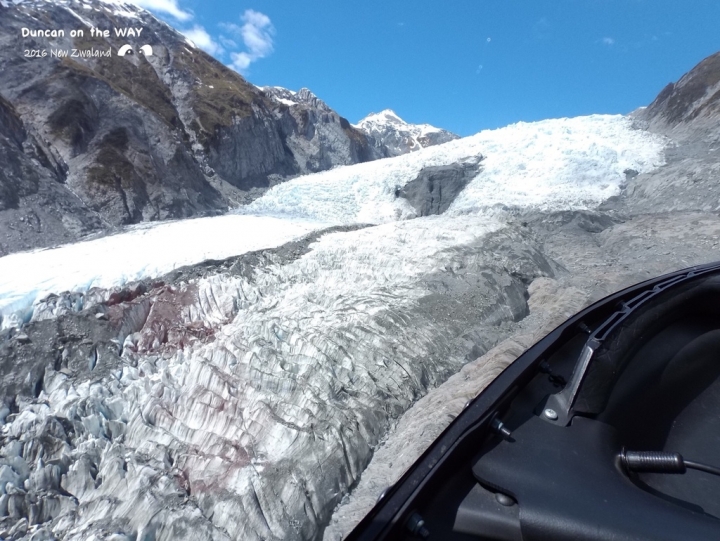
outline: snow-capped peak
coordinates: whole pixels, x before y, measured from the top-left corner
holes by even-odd
[[[358,123],[358,126],[361,126],[373,124],[380,124],[387,123],[409,125],[408,123],[403,120],[391,109],[386,109],[378,113],[372,113],[367,116]]]
[[[424,133],[435,132],[444,132],[446,131],[428,124],[412,124],[405,121],[400,117],[391,109],[386,109],[378,113],[372,113],[360,120],[356,126],[361,129],[377,129],[389,125],[405,127],[407,129],[420,131]]]
[[[386,146],[393,156],[415,151],[426,147],[444,143],[459,138],[455,134],[428,124],[412,124],[406,122],[390,109],[386,109],[378,113],[372,113],[360,121],[355,126]]]
[[[259,88],[269,97],[276,102],[281,103],[289,107],[301,104],[326,111],[331,111],[331,108],[322,100],[316,96],[313,92],[306,88],[302,88],[297,92],[278,86],[264,86]]]

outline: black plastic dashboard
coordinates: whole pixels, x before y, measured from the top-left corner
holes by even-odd
[[[681,474],[628,472],[619,457],[624,449],[678,452],[689,458],[720,466],[720,264],[692,268],[639,284],[609,297],[574,316],[526,352],[477,397],[353,531],[348,540],[413,539],[533,541],[546,539],[595,541],[643,539],[684,540],[720,539],[720,477],[689,469]],[[591,357],[578,377],[578,369],[590,343]],[[577,381],[577,390],[568,389]]]

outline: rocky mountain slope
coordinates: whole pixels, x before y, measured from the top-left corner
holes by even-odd
[[[720,53],[715,53],[702,61],[675,83],[669,83],[649,106],[640,112],[638,116],[649,123],[651,129],[673,134],[677,137],[683,136],[696,138],[703,127],[716,134],[720,131],[717,121],[720,111]]]
[[[442,129],[426,124],[410,124],[401,119],[394,111],[387,109],[377,113],[372,113],[357,123],[356,127],[369,135],[380,150],[386,147],[389,155],[396,156],[411,152],[457,139],[457,135]]]
[[[272,183],[301,174],[382,157],[387,153],[319,100],[306,100],[301,108],[280,103],[187,41],[183,36],[142,9],[112,2],[24,0],[0,5],[0,132],[25,132],[24,168],[32,170],[31,178],[53,179],[38,192],[14,169],[3,172],[0,206],[0,254],[70,240],[90,232],[147,221],[187,217],[219,212],[251,199]],[[131,26],[143,28],[141,44],[151,44],[154,55],[133,54],[120,57],[114,54],[128,38],[89,36],[90,25],[102,29]],[[21,29],[49,26],[59,29],[85,29],[84,37],[21,37]],[[111,57],[52,57],[50,50],[112,50]],[[17,143],[1,138],[3,154],[16,153]],[[28,58],[25,51],[47,51],[47,57]],[[58,205],[49,204],[49,193],[57,194]],[[30,147],[38,149],[33,158]]]
[[[668,136],[675,142],[667,149],[668,165],[653,175],[639,177],[628,186],[628,197],[619,202],[622,211],[633,213],[668,211],[699,210],[710,212],[720,212],[720,195],[717,188],[720,175],[720,52],[705,59],[686,74],[678,82],[667,85],[647,108],[636,111],[633,115],[638,127]]]
[[[280,87],[263,87],[262,91],[278,105],[277,113],[286,114],[285,107],[296,124],[297,128],[293,130],[287,139],[287,145],[295,155],[307,156],[304,172],[314,172],[330,169],[336,166],[364,162],[383,157],[388,157],[389,153],[385,147],[373,140],[361,130],[353,126],[308,89],[303,88],[296,92]]]
[[[47,245],[66,242],[100,229],[104,224],[101,218],[84,204],[82,200],[62,184],[67,172],[63,163],[47,145],[43,144],[27,131],[15,108],[6,100],[0,96],[0,187],[0,254],[6,254],[10,247],[27,247],[36,245],[38,237]]]
[[[4,316],[0,333],[0,537],[18,540],[300,540],[339,539],[472,396],[537,338],[584,305],[616,289],[649,276],[716,259],[720,254],[720,218],[705,202],[720,197],[714,150],[720,141],[704,128],[693,133],[695,118],[659,124],[659,116],[646,111],[632,117],[596,116],[511,126],[390,159],[338,168],[280,183],[246,208],[244,215],[180,221],[47,251],[1,257],[0,307]],[[265,245],[246,244],[239,234],[234,256],[204,249],[202,235],[225,230],[235,217]],[[38,160],[52,181],[53,159],[41,157],[42,144],[8,120],[2,137],[15,142],[17,164]],[[676,209],[670,209],[646,187],[673,189],[672,177],[677,178]],[[126,266],[101,283],[110,254],[125,254]],[[693,170],[707,197],[701,201],[682,171]],[[261,99],[295,102],[292,95],[264,93]],[[172,243],[199,229],[201,239]],[[708,107],[702,126],[718,120]]]

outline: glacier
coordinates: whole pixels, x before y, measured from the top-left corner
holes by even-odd
[[[3,329],[32,317],[32,305],[47,295],[67,291],[86,291],[92,287],[109,288],[147,277],[159,276],[173,269],[209,259],[220,259],[267,247],[274,247],[331,225],[380,224],[416,218],[416,212],[405,199],[396,197],[396,191],[415,178],[424,167],[447,165],[481,158],[481,170],[450,207],[447,215],[484,214],[491,220],[499,207],[528,207],[548,210],[593,208],[619,192],[625,180],[625,171],[647,172],[663,164],[664,138],[632,128],[632,120],[619,115],[594,115],[586,117],[557,119],[530,123],[519,123],[402,156],[336,168],[329,171],[303,176],[276,186],[261,198],[230,215],[139,226],[125,233],[51,249],[10,255],[0,258],[0,323]]]
[[[301,237],[311,231],[325,227],[326,224],[299,219],[291,220],[260,216],[227,215],[137,226],[124,233],[53,248],[13,254],[0,258],[0,328],[7,327],[19,319],[24,321],[31,317],[33,304],[50,294],[68,291],[84,292],[94,287],[107,289],[147,277],[159,276],[179,267],[211,259],[221,259],[259,249],[275,247]]]
[[[360,475],[385,431],[414,401],[463,366],[472,335],[481,325],[517,320],[525,314],[522,283],[508,275],[505,268],[515,268],[536,276],[552,270],[548,262],[528,245],[521,260],[510,258],[505,242],[524,243],[477,215],[458,218],[432,217],[323,236],[306,255],[287,263],[263,265],[250,277],[215,275],[177,286],[178,292],[205,291],[207,301],[180,305],[178,319],[188,324],[201,322],[211,327],[210,338],[175,347],[171,340],[155,340],[152,311],[136,328],[112,327],[115,316],[110,310],[108,326],[125,334],[121,353],[110,344],[92,345],[66,339],[62,350],[67,362],[44,367],[40,392],[33,404],[18,403],[22,412],[3,426],[6,441],[46,441],[42,448],[5,447],[3,454],[19,475],[8,480],[3,489],[8,498],[19,498],[15,488],[27,486],[27,493],[62,491],[74,497],[36,500],[39,516],[54,520],[52,531],[66,539],[88,539],[107,531],[127,535],[152,531],[155,539],[300,539],[315,536],[335,506]],[[22,474],[46,464],[47,476],[25,483]],[[144,298],[126,302],[125,311],[141,310]],[[42,347],[29,325],[27,347]],[[493,344],[488,335],[473,342],[484,349]],[[70,426],[57,425],[66,418]]]
[[[647,173],[662,164],[666,139],[634,129],[628,117],[600,115],[512,125],[401,156],[300,177],[274,187],[253,203],[225,216],[141,226],[117,235],[0,258],[0,298],[7,338],[0,346],[0,359],[21,369],[5,377],[0,474],[0,513],[11,526],[0,535],[42,534],[67,539],[230,540],[318,539],[337,505],[357,482],[383,439],[414,403],[503,340],[528,315],[527,284],[557,275],[563,269],[538,249],[524,226],[515,223],[514,210],[590,210],[621,191],[628,170]],[[477,161],[481,169],[444,214],[420,217],[397,192],[427,167]],[[86,302],[73,304],[74,295],[86,295]]]
[[[415,211],[404,200],[396,197],[395,192],[416,177],[424,167],[440,166],[481,159],[482,170],[448,210],[450,214],[481,212],[495,206],[512,207],[531,207],[548,210],[593,208],[612,196],[617,196],[626,179],[625,171],[647,172],[663,165],[663,151],[668,142],[664,137],[635,129],[630,118],[619,115],[593,115],[584,117],[553,119],[530,123],[518,123],[500,129],[483,131],[475,135],[393,158],[336,168],[329,171],[301,177],[274,187],[261,198],[240,210],[244,213],[294,216],[326,221],[333,224],[364,223],[377,224],[416,217]]]

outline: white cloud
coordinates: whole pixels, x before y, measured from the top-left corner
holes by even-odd
[[[252,63],[271,54],[274,49],[274,41],[275,29],[270,18],[265,14],[248,8],[241,16],[242,25],[231,23],[220,23],[220,27],[227,35],[220,34],[213,36],[202,26],[197,23],[188,29],[179,31],[202,50],[225,61],[229,58],[229,66],[244,75]],[[190,22],[194,17],[193,13],[179,7],[183,0],[104,0],[112,2],[119,2],[128,1],[143,8],[156,12],[166,14],[179,22]],[[245,51],[237,51],[240,44],[244,45]]]
[[[613,38],[609,37],[605,37],[602,39],[602,43],[608,46],[611,46],[615,44],[615,40]]]
[[[199,25],[195,25],[192,29],[182,31],[183,34],[201,49],[212,55],[218,55],[224,52],[222,46],[213,40],[213,39],[203,27]]]
[[[237,71],[241,73],[245,73],[247,69],[254,60],[249,54],[245,52],[239,53],[231,53],[231,67]]]
[[[192,18],[192,14],[181,9],[178,4],[177,0],[129,0],[133,3],[141,7],[149,10],[167,14],[180,21],[187,21]]]
[[[230,54],[232,68],[240,72],[244,73],[252,63],[259,59],[266,57],[274,51],[273,38],[275,29],[269,17],[262,13],[249,9],[240,17],[244,24],[240,26],[230,23],[222,25],[224,29],[241,39],[247,50],[243,52],[234,52]]]
[[[221,44],[224,47],[228,49],[235,49],[239,46],[238,45],[235,41],[223,35],[219,35],[221,36],[218,36],[218,40]]]

